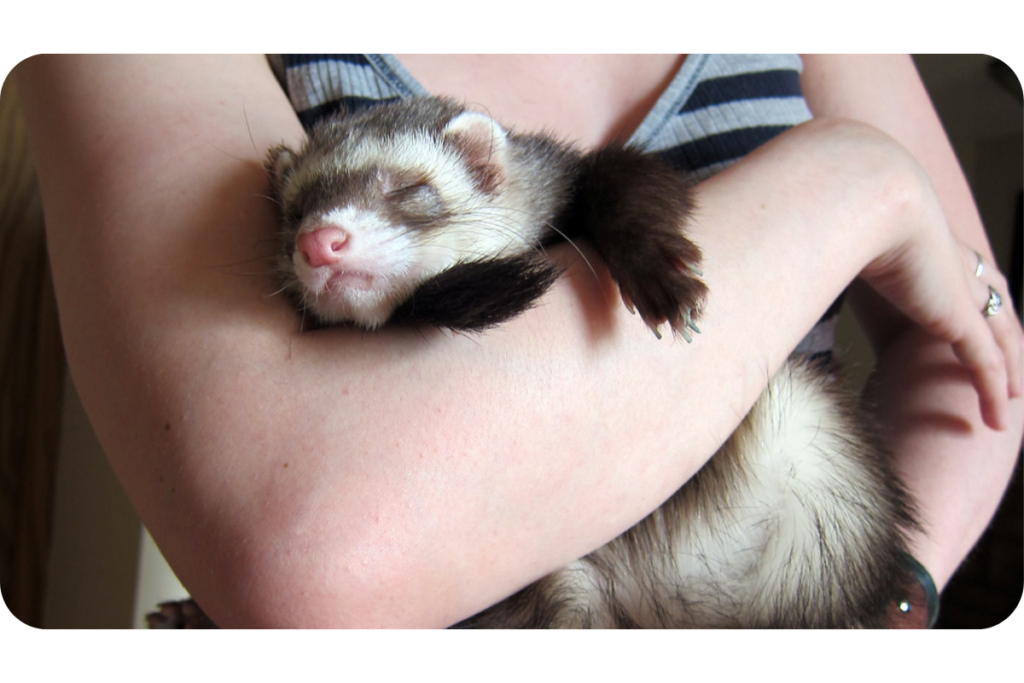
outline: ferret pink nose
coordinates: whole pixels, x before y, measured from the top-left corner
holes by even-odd
[[[347,232],[337,227],[321,227],[309,232],[300,234],[297,240],[297,250],[302,253],[305,260],[311,267],[318,267],[335,263],[341,259],[340,253],[344,250],[349,236]]]

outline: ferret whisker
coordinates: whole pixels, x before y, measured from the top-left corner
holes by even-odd
[[[283,204],[278,198],[271,195],[266,194],[262,193],[253,193],[249,196],[256,198],[264,199],[268,200],[277,206],[282,208]]]
[[[575,241],[570,238],[561,230],[556,226],[548,222],[548,227],[554,232],[558,234],[577,252],[592,274],[596,283],[600,283],[600,277],[593,265],[582,249],[577,245]]]
[[[290,284],[286,284],[278,289],[266,295],[267,298],[274,298],[284,293],[290,289],[294,285]]]
[[[255,141],[253,137],[250,123],[247,115],[247,111],[244,102],[242,105],[243,115],[246,127],[247,132],[254,151],[258,158],[262,156],[260,152],[257,148]]]
[[[241,157],[225,150],[218,146],[211,143],[208,143],[210,147],[223,154],[238,161],[243,163],[248,166],[257,166],[262,168],[262,164],[250,158]]]

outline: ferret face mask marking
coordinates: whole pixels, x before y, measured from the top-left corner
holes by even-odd
[[[481,114],[464,112],[455,116],[436,132],[419,128],[392,131],[389,136],[368,136],[351,131],[341,140],[337,128],[328,126],[315,130],[301,155],[284,148],[273,150],[269,164],[284,218],[282,270],[294,276],[287,283],[303,306],[324,323],[353,322],[367,328],[382,326],[420,284],[459,263],[529,247],[519,230],[500,230],[503,207],[507,134],[496,122]]]

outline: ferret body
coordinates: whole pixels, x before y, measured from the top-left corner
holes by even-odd
[[[686,337],[694,331],[706,290],[699,278],[699,251],[685,236],[682,223],[692,207],[687,178],[632,149],[615,147],[586,154],[541,135],[508,132],[488,117],[439,98],[413,98],[326,120],[315,129],[301,152],[276,147],[267,161],[283,221],[280,273],[299,307],[324,324],[348,323],[367,328],[403,322],[469,331],[483,331],[525,311],[559,275],[541,248],[560,235],[589,240],[607,264],[626,301],[657,334],[661,324]],[[471,627],[847,627],[880,625],[888,608],[905,591],[904,532],[914,525],[906,495],[862,414],[825,372],[806,362],[792,359],[776,376],[741,426],[706,466],[659,509],[621,537],[459,625]]]

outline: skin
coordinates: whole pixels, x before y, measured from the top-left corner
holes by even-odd
[[[383,330],[372,335],[335,330],[299,335],[299,317],[273,291],[268,250],[276,222],[258,160],[270,144],[302,140],[295,116],[261,57],[38,57],[18,68],[47,213],[48,237],[68,359],[77,388],[115,470],[171,566],[211,617],[222,626],[444,626],[469,616],[538,577],[608,541],[648,513],[696,471],[738,423],[773,371],[849,282],[864,273],[896,308],[945,340],[940,347],[967,359],[982,401],[959,373],[955,384],[973,399],[971,443],[987,422],[1019,432],[1020,335],[1000,348],[968,282],[933,275],[963,265],[959,245],[921,165],[890,138],[870,127],[845,121],[818,121],[789,132],[698,188],[700,214],[690,230],[705,252],[704,272],[712,293],[696,343],[658,341],[623,306],[599,264],[596,277],[567,247],[558,253],[569,269],[537,309],[481,338]],[[647,94],[617,99],[611,66],[567,59],[562,66],[590,76],[566,102],[590,95],[600,105],[584,112],[545,96],[533,101],[495,97],[492,111],[499,120],[537,124],[593,145],[617,134],[635,109],[661,87],[673,61],[645,65]],[[557,92],[561,86],[551,73],[510,57],[501,72],[510,92]],[[986,496],[1006,483],[1002,470],[982,472]],[[498,68],[468,60],[462,82],[478,82],[472,68]],[[978,463],[959,458],[956,470],[976,472]],[[800,269],[765,269],[765,263],[800,263]]]

